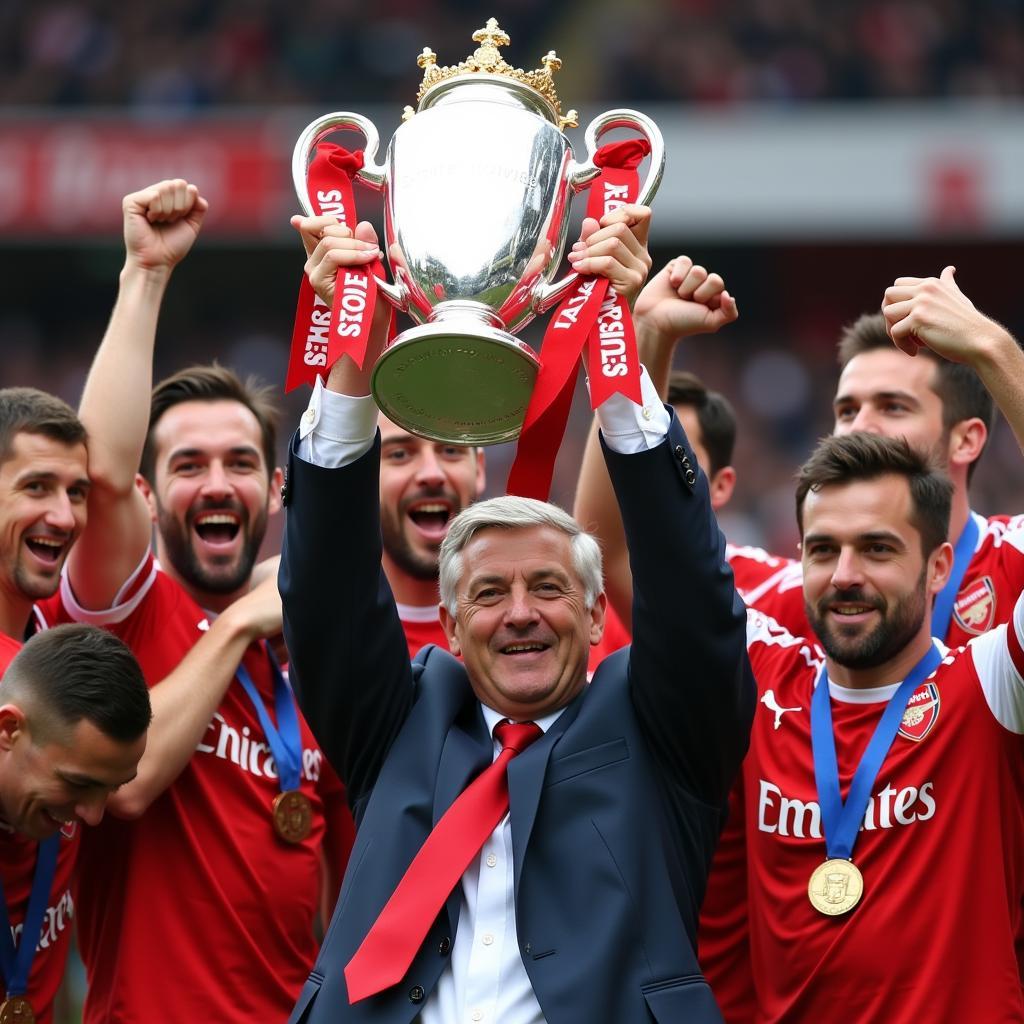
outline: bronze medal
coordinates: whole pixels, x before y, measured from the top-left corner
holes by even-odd
[[[808,884],[808,897],[813,907],[819,912],[827,916],[837,916],[847,913],[857,905],[863,894],[863,878],[860,871],[852,861],[838,858],[832,858],[819,865],[812,874]]]
[[[301,842],[309,836],[312,828],[312,806],[308,797],[299,790],[291,790],[280,793],[275,797],[272,807],[272,813],[274,828],[280,838],[289,843],[296,844]],[[0,1024],[6,1024],[1,1019]]]
[[[0,1005],[0,1024],[35,1024],[35,1015],[31,1004],[25,996],[17,995],[8,995]]]

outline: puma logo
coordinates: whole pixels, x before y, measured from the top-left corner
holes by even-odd
[[[798,712],[802,711],[802,707],[782,707],[778,704],[773,689],[768,689],[760,699],[760,703],[764,704],[775,716],[774,723],[774,729],[779,730],[783,714],[787,712]]]

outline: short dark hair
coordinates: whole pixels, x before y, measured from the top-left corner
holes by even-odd
[[[803,534],[803,509],[807,494],[827,486],[872,480],[887,475],[903,476],[908,482],[912,505],[911,525],[920,533],[922,553],[926,557],[948,538],[953,486],[947,475],[933,464],[929,455],[916,450],[903,438],[892,438],[856,430],[848,435],[823,437],[809,458],[798,471],[796,493],[797,520],[801,538]]]
[[[79,624],[65,624],[34,635],[17,654],[0,680],[0,696],[17,700],[31,706],[37,732],[44,736],[72,728],[85,718],[111,739],[122,743],[137,740],[146,731],[152,716],[148,690],[139,664],[127,646],[111,633],[94,626]]]
[[[943,427],[948,432],[958,423],[968,419],[977,418],[983,420],[990,435],[995,421],[995,407],[992,397],[976,372],[968,365],[947,360],[923,345],[917,356],[930,359],[936,365],[931,387],[941,401]],[[866,313],[842,329],[837,351],[841,373],[853,358],[863,353],[883,348],[892,349],[893,343],[887,332],[885,317],[880,313]],[[981,455],[968,469],[969,482]]]
[[[26,387],[0,388],[0,465],[11,457],[15,437],[22,433],[38,434],[70,446],[86,442],[87,436],[85,428],[72,408],[64,401],[38,389]]]
[[[197,365],[186,368],[164,379],[153,388],[149,423],[141,460],[140,474],[152,483],[154,476],[156,454],[154,438],[155,429],[163,415],[175,405],[190,401],[202,401],[211,402],[225,400],[238,402],[252,412],[260,427],[263,453],[268,473],[276,466],[276,442],[278,410],[272,399],[272,389],[250,376],[244,382],[231,370],[216,363],[208,365]]]
[[[721,393],[709,389],[699,377],[689,371],[674,371],[670,376],[668,392],[668,404],[675,406],[680,405],[691,408],[695,411],[701,434],[700,441],[707,452],[710,466],[704,468],[709,477],[732,462],[737,428],[736,414],[731,404]]]

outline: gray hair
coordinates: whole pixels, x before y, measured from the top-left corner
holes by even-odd
[[[503,496],[474,503],[458,514],[452,521],[440,549],[439,562],[439,584],[441,601],[454,617],[457,609],[457,588],[463,572],[463,550],[478,531],[490,528],[511,530],[542,526],[553,528],[571,537],[573,568],[583,584],[586,607],[590,609],[603,589],[603,575],[601,550],[595,538],[583,530],[571,516],[556,505],[529,498],[514,496]]]

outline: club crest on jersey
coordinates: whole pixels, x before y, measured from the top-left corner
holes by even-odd
[[[899,728],[898,733],[909,740],[920,741],[932,730],[938,717],[940,709],[940,695],[935,683],[924,683],[916,689],[909,699]]]
[[[956,621],[964,631],[974,635],[980,635],[990,630],[994,624],[996,611],[996,594],[994,585],[990,577],[985,576],[980,579],[972,581],[961,589],[955,599],[953,613]]]

